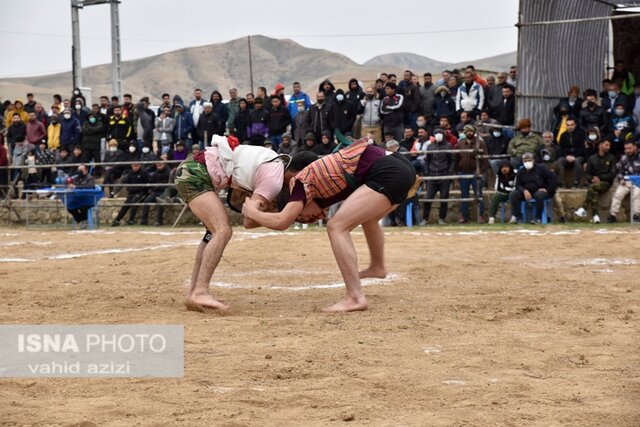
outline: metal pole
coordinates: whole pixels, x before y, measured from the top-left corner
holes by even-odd
[[[249,61],[250,81],[251,93],[254,93],[253,68],[252,70],[252,58],[251,39],[251,35],[247,36],[248,40],[248,45]]]
[[[118,8],[119,0],[113,0],[110,2],[111,14],[111,37],[112,59],[111,69],[112,73],[112,94],[119,97],[122,96],[121,71],[121,60],[120,37],[119,14]]]
[[[78,4],[78,0],[71,0],[72,33],[72,65],[73,87],[75,88],[83,86],[81,59],[80,39],[79,18],[78,10],[82,6]]]

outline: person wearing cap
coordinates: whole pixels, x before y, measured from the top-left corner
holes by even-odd
[[[585,179],[588,184],[588,189],[583,204],[579,209],[575,211],[575,215],[584,219],[587,215],[590,208],[592,216],[592,222],[595,224],[600,223],[598,197],[609,190],[616,176],[616,158],[609,152],[611,148],[611,142],[605,138],[598,146],[598,152],[588,159],[585,171]]]
[[[518,168],[516,178],[515,188],[509,195],[509,199],[511,203],[512,216],[509,222],[513,224],[522,222],[521,202],[535,200],[535,217],[531,222],[537,224],[541,223],[545,200],[549,199],[554,197],[557,186],[557,179],[554,173],[549,170],[545,165],[535,163],[534,155],[530,152],[525,152],[522,156],[522,165]]]
[[[454,174],[456,158],[455,154],[451,152],[437,152],[444,150],[453,150],[452,145],[445,139],[445,131],[441,128],[434,129],[434,142],[427,146],[427,152],[425,164],[425,176],[430,177],[450,176]],[[447,178],[445,179],[433,179],[427,181],[427,199],[434,199],[438,193],[441,200],[449,198],[449,193],[451,185],[451,179]],[[448,209],[448,202],[442,201],[439,208],[439,218],[438,223],[444,226],[447,215]],[[423,209],[423,221],[419,224],[424,225],[428,224],[430,215],[432,202],[424,202]]]
[[[511,163],[516,171],[522,163],[522,157],[524,153],[535,153],[538,149],[544,143],[541,137],[531,131],[532,127],[531,119],[525,118],[518,121],[518,134],[510,141],[507,152],[511,157]]]
[[[212,137],[220,126],[218,115],[213,110],[213,104],[207,101],[203,103],[203,110],[199,117],[196,128],[197,142],[201,150],[206,146],[209,146]]]
[[[470,124],[463,127],[463,131],[464,137],[458,141],[457,150],[475,150],[472,152],[461,152],[457,153],[457,172],[462,175],[474,175],[474,178],[461,178],[460,182],[461,198],[468,198],[470,194],[470,187],[472,187],[474,194],[479,202],[479,212],[478,223],[484,223],[484,204],[483,193],[484,181],[483,177],[489,167],[488,158],[478,158],[478,156],[487,155],[487,148],[483,140],[476,135],[476,127]],[[461,216],[459,223],[463,224],[468,222],[470,218],[469,206],[469,202],[461,202]]]
[[[291,164],[289,156],[281,157],[269,148],[246,145],[240,145],[236,138],[213,135],[212,145],[195,156],[190,156],[178,166],[175,176],[175,183],[180,196],[195,216],[202,221],[206,229],[205,235],[197,250],[190,286],[185,301],[186,309],[201,311],[205,309],[228,309],[227,305],[219,301],[209,294],[209,285],[212,276],[232,235],[231,220],[228,212],[218,194],[221,190],[232,188],[231,197],[235,191],[251,194],[249,200],[256,203],[257,209],[264,210],[271,209],[271,205],[286,184],[285,170]],[[246,216],[242,224],[248,229],[259,225]],[[229,206],[236,206],[230,201]]]
[[[347,295],[340,301],[324,310],[330,312],[366,311],[368,303],[361,286],[361,279],[368,277],[386,277],[387,271],[384,262],[384,234],[379,221],[405,200],[416,181],[415,170],[407,158],[400,153],[387,154],[383,148],[368,144],[368,140],[364,138],[335,153],[320,158],[298,172],[290,169],[290,199],[280,213],[262,212],[256,202],[246,201],[243,207],[243,214],[261,225],[277,230],[285,230],[297,220],[301,222],[310,222],[325,218],[327,208],[338,202],[344,202],[339,210],[327,223],[327,231],[334,255],[345,282]],[[369,268],[359,272],[356,251],[350,234],[358,225],[362,226],[371,255]],[[306,153],[298,153],[293,160],[297,157]]]
[[[174,117],[173,138],[175,142],[180,141],[184,142],[186,151],[190,152],[193,145],[192,135],[195,133],[195,125],[191,113],[185,109],[185,106],[180,98],[178,101],[174,103]]]

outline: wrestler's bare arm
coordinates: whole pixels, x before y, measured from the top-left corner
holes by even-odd
[[[271,203],[265,198],[259,194],[253,193],[249,200],[257,202],[258,210],[263,211],[267,211]],[[262,226],[259,223],[249,218],[245,215],[243,215],[243,226],[248,229],[256,228]],[[244,214],[244,208],[243,211]]]
[[[242,212],[245,218],[247,218],[261,225],[274,230],[285,230],[293,223],[303,210],[304,205],[302,201],[289,202],[280,213],[274,213],[264,212],[259,209],[257,202],[246,197]]]

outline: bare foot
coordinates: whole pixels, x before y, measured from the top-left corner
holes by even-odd
[[[215,299],[209,294],[201,294],[195,295],[195,294],[188,297],[185,301],[186,310],[203,312],[207,309],[224,310],[228,310],[230,307],[223,303]]]
[[[386,269],[376,268],[369,267],[369,268],[363,270],[359,272],[359,276],[361,279],[368,278],[384,278],[387,276],[388,272]]]
[[[366,298],[363,294],[363,296],[359,298],[346,297],[337,303],[333,305],[322,310],[322,311],[327,312],[340,312],[363,311],[368,309],[368,303]]]

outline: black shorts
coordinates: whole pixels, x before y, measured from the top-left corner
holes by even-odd
[[[405,200],[409,191],[416,181],[416,174],[415,169],[405,155],[396,153],[385,156],[375,161],[365,177],[364,184],[375,191],[383,194],[389,199],[392,205],[400,204]]]

